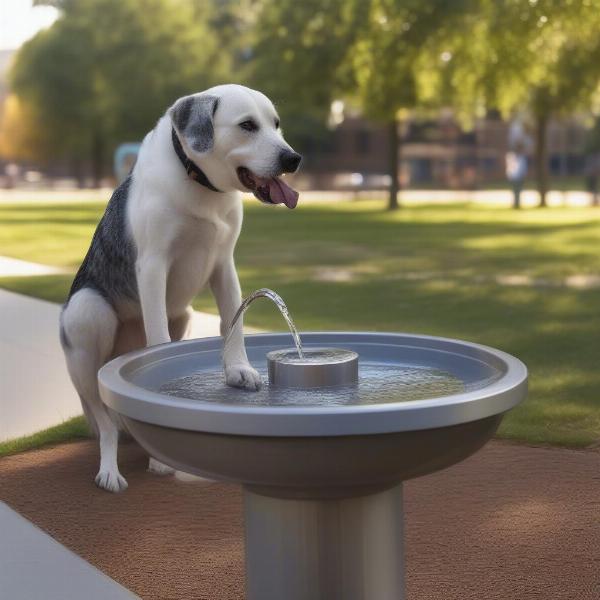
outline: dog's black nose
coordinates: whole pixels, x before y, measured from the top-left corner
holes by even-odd
[[[288,173],[293,173],[297,170],[302,159],[301,155],[293,151],[287,150],[283,150],[280,154],[280,162],[283,172]]]

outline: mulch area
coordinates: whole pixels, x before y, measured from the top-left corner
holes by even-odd
[[[470,459],[449,469],[405,484],[407,596],[408,600],[600,600],[600,452],[527,447],[494,441]],[[111,495],[93,486],[98,454],[95,442],[83,441],[0,459],[0,498],[98,568],[146,600],[243,600],[243,539],[240,490],[234,485],[201,482],[187,483],[146,473],[146,456],[134,442],[120,445],[120,467],[130,486],[123,495]]]

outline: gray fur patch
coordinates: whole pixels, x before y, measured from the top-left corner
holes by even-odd
[[[176,129],[180,132],[185,131],[192,115],[193,106],[196,101],[195,97],[189,96],[190,97],[183,98],[176,103],[171,112],[171,119]]]
[[[131,182],[131,174],[113,193],[105,212],[96,229],[89,249],[76,275],[69,293],[69,298],[79,290],[88,287],[98,291],[113,307],[119,298],[128,298],[136,301],[139,300],[135,267],[137,252],[133,241],[127,229],[126,216],[126,208]]]
[[[175,128],[193,150],[202,153],[209,151],[213,147],[214,139],[213,117],[218,107],[218,97],[207,95],[205,96],[190,96],[180,99],[171,110],[170,115]]]

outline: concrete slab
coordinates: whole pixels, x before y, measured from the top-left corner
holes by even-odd
[[[59,341],[58,328],[59,305],[6,291],[0,289],[0,441],[27,435],[57,424],[81,413],[80,401],[69,378]]]
[[[133,600],[140,597],[135,595],[65,547],[14,511],[4,503],[0,502],[0,579],[1,597],[13,600],[104,600]]]
[[[82,413],[79,399],[69,378],[59,340],[59,322],[60,305],[0,289],[0,442],[27,435],[58,424]],[[190,337],[219,336],[220,318],[216,315],[196,312],[193,317]]]

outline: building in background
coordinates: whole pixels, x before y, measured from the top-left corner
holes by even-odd
[[[450,114],[442,114],[437,120],[413,121],[404,124],[401,145],[401,181],[404,187],[466,189],[505,184],[505,157],[508,147],[508,133],[509,123],[493,113],[476,122],[472,130],[463,130]],[[357,115],[345,119],[331,134],[331,140],[310,150],[303,171],[310,180],[310,187],[325,189],[340,187],[381,187],[386,178],[389,143],[385,126],[369,123]],[[586,127],[581,119],[571,118],[566,120],[550,122],[548,134],[549,173],[551,177],[581,177],[584,172]]]

